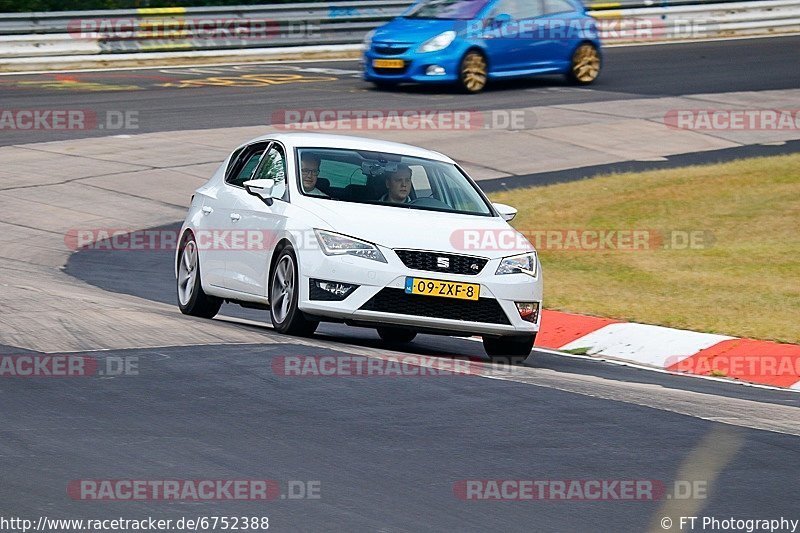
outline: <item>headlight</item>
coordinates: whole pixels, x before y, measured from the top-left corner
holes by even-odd
[[[365,49],[365,50],[369,50],[371,46],[372,40],[375,34],[376,30],[371,30],[371,31],[367,33],[363,41],[363,45]]]
[[[386,259],[377,247],[371,243],[336,233],[318,229],[313,230],[324,254],[329,256],[340,255],[351,255],[381,262],[387,263]]]
[[[456,36],[456,31],[446,31],[426,41],[418,48],[417,52],[421,53],[438,51],[443,49],[450,45],[454,40]]]
[[[497,275],[519,273],[525,273],[535,278],[537,271],[537,260],[536,251],[523,254],[504,258],[501,262],[496,272]]]

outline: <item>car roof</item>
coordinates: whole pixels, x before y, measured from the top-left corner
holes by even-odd
[[[440,161],[450,163],[455,163],[452,159],[438,152],[406,144],[354,136],[301,132],[280,132],[259,136],[245,144],[267,140],[274,140],[280,142],[289,148],[337,148],[385,152]]]

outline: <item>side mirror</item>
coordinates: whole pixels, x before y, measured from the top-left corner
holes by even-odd
[[[265,201],[269,205],[271,205],[273,197],[272,195],[275,184],[275,180],[271,179],[256,179],[254,180],[249,180],[244,182],[243,185],[246,191],[250,194],[258,197]]]
[[[493,203],[494,207],[505,221],[511,221],[515,217],[518,212],[516,208],[509,206],[505,204],[497,203]]]

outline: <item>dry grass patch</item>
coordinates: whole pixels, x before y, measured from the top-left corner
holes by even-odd
[[[727,163],[646,172],[608,175],[582,181],[494,194],[492,200],[515,206],[521,211],[513,223],[519,230],[601,230],[629,229],[655,230],[666,237],[674,230],[703,232],[714,241],[700,249],[674,249],[659,247],[637,251],[540,249],[545,282],[545,304],[547,308],[708,332],[800,343],[800,153],[780,157],[744,159]]]

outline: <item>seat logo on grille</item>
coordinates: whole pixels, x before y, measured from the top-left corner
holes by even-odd
[[[470,267],[473,271],[477,271],[480,270],[480,266],[476,263],[472,263],[470,266]]]
[[[450,268],[450,259],[447,257],[437,257],[437,267],[440,268]]]

